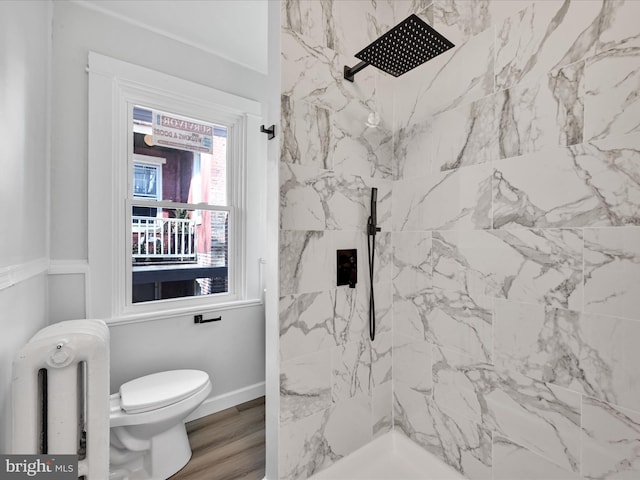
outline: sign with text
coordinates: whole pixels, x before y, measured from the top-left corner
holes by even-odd
[[[153,111],[152,133],[153,139],[153,144],[183,150],[211,154],[213,151],[213,126],[208,124],[157,111]]]
[[[77,480],[78,476],[77,470],[78,464],[78,455],[12,455],[0,454],[0,480],[28,480],[32,479],[37,480]]]

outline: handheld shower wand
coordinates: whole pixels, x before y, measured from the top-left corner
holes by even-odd
[[[375,315],[374,280],[374,268],[375,246],[375,241],[376,233],[382,230],[377,225],[377,188],[372,188],[371,191],[370,214],[367,224],[367,228],[368,240],[367,244],[368,248],[369,266],[370,290],[369,315],[369,328],[371,341],[375,340]]]

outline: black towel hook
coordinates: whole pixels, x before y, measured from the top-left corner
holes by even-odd
[[[268,135],[268,140],[274,139],[275,135],[275,125],[271,125],[268,129],[263,125],[261,125],[260,130],[260,132],[265,133]]]

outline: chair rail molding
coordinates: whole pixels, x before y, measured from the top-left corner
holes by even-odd
[[[4,267],[0,267],[0,291],[11,287],[38,275],[46,273],[49,267],[49,262],[46,257],[42,257],[27,262]]]

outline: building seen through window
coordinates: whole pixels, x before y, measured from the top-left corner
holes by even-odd
[[[225,293],[229,291],[230,239],[233,206],[229,204],[228,174],[227,128],[137,105],[133,110],[133,135],[129,219],[130,223],[132,303],[136,303],[175,298]]]

